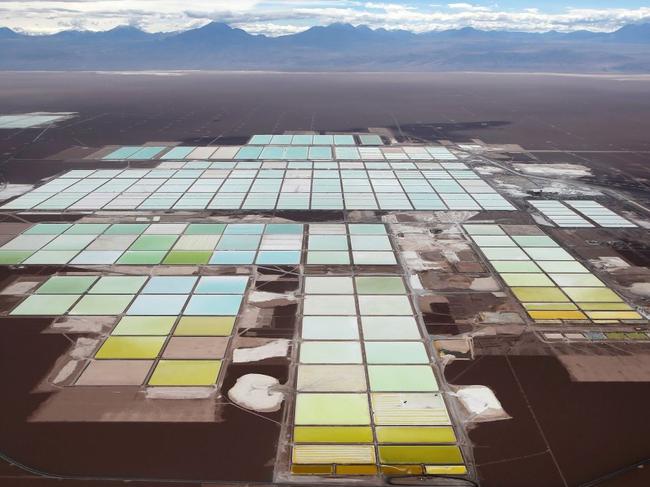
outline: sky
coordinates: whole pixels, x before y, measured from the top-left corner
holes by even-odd
[[[150,32],[165,32],[198,27],[212,21],[224,22],[252,33],[274,36],[296,33],[315,25],[328,25],[335,22],[343,22],[375,28],[402,29],[419,32],[467,27],[488,30],[507,30],[537,32],[553,30],[565,32],[585,29],[595,31],[611,31],[631,23],[650,22],[650,0],[546,0],[537,2],[526,0],[480,0],[445,3],[433,0],[394,1],[320,0],[55,0],[0,0],[0,25],[17,31],[35,34],[44,34],[67,30],[106,30],[121,25],[131,25]]]

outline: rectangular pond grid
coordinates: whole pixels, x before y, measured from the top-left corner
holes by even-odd
[[[249,280],[248,276],[149,276],[57,275],[49,278],[11,311],[10,316],[115,316],[119,318],[116,325],[94,354],[94,359],[90,361],[76,381],[77,386],[119,385],[178,386],[213,386],[217,383]]]
[[[308,145],[297,145],[287,142],[283,145],[212,146],[178,146],[174,147],[158,146],[123,146],[113,150],[101,158],[106,161],[145,160],[159,159],[164,160],[220,160],[224,161],[235,160],[244,161],[249,160],[294,161],[309,160],[314,161],[357,160],[366,159],[374,161],[407,161],[411,160],[430,161],[456,161],[457,157],[446,148],[438,146],[384,146],[380,147],[370,146],[338,145],[331,141],[327,144],[318,144],[317,136],[313,136],[313,143]]]
[[[550,237],[537,227],[530,231],[522,231],[520,226],[465,224],[464,229],[523,306],[533,320],[543,322],[576,321],[602,323],[643,320],[643,317]]]
[[[601,227],[618,228],[633,228],[638,226],[595,201],[591,200],[569,200],[563,202],[584,215]]]
[[[412,473],[440,473],[462,475],[466,473],[463,457],[424,342],[409,295],[400,275],[357,275],[351,276],[305,276],[296,383],[292,437],[291,472],[296,475],[366,475]]]
[[[598,226],[610,228],[633,228],[638,226],[595,201],[591,200],[570,200],[562,202],[555,200],[527,200],[530,204],[560,227],[591,227]],[[588,218],[591,222],[579,215],[578,212]]]
[[[291,209],[296,210],[378,209],[387,210],[516,210],[509,202],[471,170],[364,170],[360,169],[324,170],[254,169],[248,170],[212,169],[127,169],[123,170],[72,170],[3,205],[0,209],[7,210],[172,210],[206,209],[255,210]]]
[[[0,247],[0,265],[159,265],[300,265],[397,265],[396,258],[384,224],[315,224],[305,225],[297,223],[260,224],[180,223],[135,223],[97,224],[40,223],[34,225]],[[307,246],[304,245],[305,230],[307,230]]]
[[[270,160],[244,161],[215,161],[193,160],[189,161],[177,160],[166,160],[157,165],[157,171],[168,170],[181,170],[230,169],[235,170],[284,169],[346,170],[350,169],[359,170],[397,170],[401,171],[416,170],[429,170],[433,171],[442,170],[464,171],[470,169],[466,164],[459,162],[406,161],[364,161],[360,160],[342,161],[274,161]],[[117,174],[116,170],[104,170],[113,172]],[[103,174],[111,174],[109,172]]]
[[[589,228],[595,226],[559,201],[547,200],[528,200],[529,205],[530,204],[546,217],[550,219],[554,223],[560,227],[582,227]]]

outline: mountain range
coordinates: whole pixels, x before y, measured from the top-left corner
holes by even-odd
[[[587,31],[534,33],[501,31],[487,31],[465,28],[416,34],[409,31],[377,29],[340,23],[313,27],[299,33],[277,37],[251,34],[223,23],[213,22],[199,28],[171,33],[148,33],[133,27],[124,26],[101,32],[83,31],[65,31],[50,35],[26,35],[0,27],[0,70],[127,70],[182,69],[317,71],[521,71],[650,73],[650,23],[629,25],[608,34]]]

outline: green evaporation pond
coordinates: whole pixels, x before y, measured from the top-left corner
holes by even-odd
[[[321,393],[305,394],[298,393],[296,397],[295,425],[370,425],[370,417],[368,401],[366,394]]]
[[[185,231],[185,235],[221,235],[224,231],[226,227],[226,224],[190,224]]]
[[[48,316],[63,315],[74,303],[79,297],[79,295],[44,295],[34,295],[30,296],[25,300],[10,313],[12,315],[41,315]]]
[[[113,224],[105,231],[104,235],[139,235],[145,231],[148,228],[149,224]]]
[[[168,251],[126,251],[117,262],[118,264],[133,265],[153,265],[161,263]]]
[[[522,247],[557,247],[558,245],[554,240],[547,236],[514,236],[513,238],[517,244],[518,244]]]
[[[38,294],[81,294],[87,291],[93,283],[97,280],[97,276],[52,276],[44,284],[40,286],[36,292]]]
[[[169,334],[176,320],[176,317],[162,316],[127,316],[122,318],[110,334],[115,335],[165,336]]]
[[[420,342],[367,342],[364,344],[366,355],[366,361],[370,364],[425,364],[429,362],[429,358],[426,352],[424,345]]]
[[[406,294],[406,289],[402,280],[400,277],[356,277],[357,294]]]
[[[71,224],[65,223],[41,223],[34,226],[27,230],[22,234],[27,235],[57,235],[62,233],[70,228]]]
[[[543,287],[545,286],[552,287],[556,285],[545,275],[541,273],[528,274],[526,273],[502,273],[501,276],[508,286],[539,286]]]
[[[137,294],[147,280],[147,276],[104,276],[97,281],[89,292],[91,294]]]
[[[169,250],[178,238],[176,235],[142,235],[132,245],[129,250],[136,251],[134,250],[143,251],[154,251]]]
[[[433,392],[438,390],[437,382],[433,373],[432,368],[428,365],[368,365],[368,373],[370,384],[370,389],[374,392],[423,392],[428,391]]]
[[[0,265],[7,265],[18,264],[22,262],[29,257],[35,252],[31,251],[0,251]]]
[[[89,316],[96,315],[118,315],[124,312],[124,311],[134,297],[133,295],[109,295],[89,294],[82,298],[69,313],[72,315],[85,315]]]

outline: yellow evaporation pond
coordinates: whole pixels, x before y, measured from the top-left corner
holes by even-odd
[[[429,465],[425,465],[425,473],[429,475],[467,475],[467,468],[462,465],[441,465],[437,466]]]
[[[561,291],[559,288],[553,287],[512,287],[511,290],[518,299],[523,302],[568,302],[569,300]]]
[[[507,285],[513,287],[519,286],[526,287],[539,286],[552,287],[556,285],[545,275],[540,273],[502,273],[501,276]]]
[[[135,337],[129,336],[110,336],[103,344],[95,356],[97,359],[149,359],[157,357],[167,337],[149,336],[139,336]]]
[[[160,360],[157,365],[149,381],[149,385],[156,386],[208,386],[216,383],[221,365],[221,361],[217,360]]]
[[[633,311],[632,307],[625,303],[620,302],[618,303],[580,303],[580,308],[584,311]]]
[[[529,315],[535,320],[586,320],[588,319],[586,315],[579,311],[529,311]]]
[[[292,465],[291,469],[291,473],[295,475],[331,475],[333,472],[333,466],[329,465]]]
[[[384,475],[419,475],[423,473],[423,469],[421,465],[381,465],[381,470]]]
[[[550,274],[550,276],[560,287],[603,287],[606,285],[591,273],[583,273],[581,274]]]
[[[463,459],[460,450],[457,446],[447,445],[423,446],[386,446],[380,445],[378,448],[380,463],[397,464],[403,463],[410,464],[441,464],[445,465],[450,464],[463,464]]]
[[[173,335],[188,336],[229,336],[232,332],[235,321],[235,317],[181,317]]]
[[[591,311],[586,314],[591,318],[595,320],[638,320],[643,319],[641,315],[636,312],[632,311]]]
[[[575,288],[563,288],[566,294],[576,303],[587,302],[619,302],[623,300],[615,293],[609,289],[605,288],[591,288],[577,287]]]
[[[404,427],[396,427],[376,426],[377,439],[379,443],[452,443],[456,442],[456,436],[452,427],[424,427],[420,426]]]
[[[578,308],[575,304],[568,302],[566,303],[522,303],[526,310],[531,311],[536,311],[534,310],[543,311],[564,311],[577,310]]]
[[[295,443],[373,443],[373,435],[370,427],[321,427],[295,426],[293,438]]]
[[[308,445],[300,444],[294,446],[292,453],[292,462],[298,464],[375,464],[375,451],[373,445]]]
[[[377,467],[374,465],[336,465],[336,475],[377,475]]]

